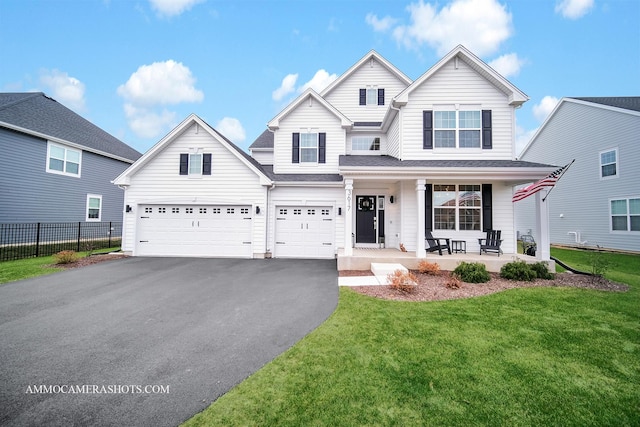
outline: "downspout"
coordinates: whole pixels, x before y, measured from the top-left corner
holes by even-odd
[[[269,229],[270,219],[269,215],[270,211],[270,192],[276,187],[275,183],[270,186],[265,186],[267,194],[266,195],[266,205],[265,210],[266,208],[265,221],[265,247],[266,251],[265,254],[265,258],[272,258],[272,253],[269,247]]]

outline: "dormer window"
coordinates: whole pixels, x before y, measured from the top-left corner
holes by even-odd
[[[375,105],[379,105],[381,106],[385,105],[384,97],[385,97],[383,88],[378,88],[378,86],[365,86],[367,87],[359,90],[359,105],[366,105],[370,106]]]

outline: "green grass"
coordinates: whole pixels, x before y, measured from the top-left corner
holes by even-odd
[[[53,256],[47,256],[45,257],[31,258],[19,260],[0,262],[0,284],[54,273],[64,269],[50,266],[56,262]],[[121,248],[110,248],[91,252],[94,253],[106,253],[118,250]],[[79,252],[79,257],[87,256],[90,252]]]
[[[618,293],[568,288],[539,288],[517,289],[482,297],[463,300],[417,303],[383,301],[361,295],[341,287],[338,308],[325,323],[294,346],[187,422],[187,426],[361,426],[487,426],[636,426],[640,424],[640,282],[637,256],[615,258],[615,262],[622,260],[607,276],[632,285],[630,292]],[[585,264],[584,254],[566,254],[553,249],[552,254],[578,268]]]

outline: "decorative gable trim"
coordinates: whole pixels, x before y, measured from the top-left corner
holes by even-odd
[[[293,111],[306,102],[317,102],[339,119],[343,128],[350,128],[353,126],[353,122],[323,98],[316,92],[313,89],[309,88],[268,123],[269,130],[275,130],[279,128],[281,121]]]
[[[507,95],[509,99],[509,104],[516,107],[521,105],[529,99],[527,95],[467,49],[463,45],[459,45],[451,51],[404,90],[394,98],[393,104],[396,108],[407,104],[409,100],[409,95],[449,62],[453,59],[459,59],[464,61],[496,87]]]

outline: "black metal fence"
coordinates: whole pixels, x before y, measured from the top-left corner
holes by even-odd
[[[34,257],[51,255],[64,250],[89,251],[117,246],[121,245],[122,227],[122,222],[72,222],[70,223],[18,223],[0,224],[0,261],[13,260]]]

